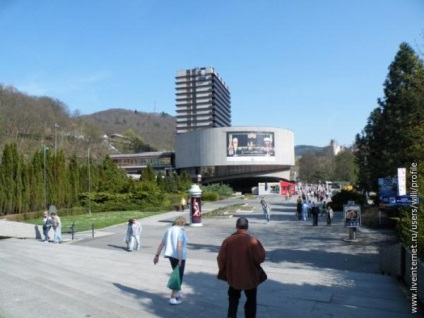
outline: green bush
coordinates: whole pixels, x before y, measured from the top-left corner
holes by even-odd
[[[181,202],[181,198],[183,197],[187,199],[185,200],[188,201],[187,197],[189,196],[186,194],[180,194],[172,193],[168,193],[167,195],[166,193],[166,198],[168,201],[170,206],[179,206]]]
[[[219,200],[219,194],[216,192],[202,192],[202,200],[205,201],[209,201],[211,202]]]
[[[342,190],[331,197],[331,205],[334,211],[342,211],[343,209],[343,205],[348,203],[348,201],[354,201],[355,203],[356,204],[363,205],[366,203],[366,199],[365,195],[362,194],[355,191]]]
[[[215,192],[221,197],[225,197],[232,196],[234,192],[232,188],[229,186],[225,184],[219,183],[215,183],[217,184],[213,184],[201,186],[202,191],[205,192]]]
[[[170,203],[167,197],[162,192],[145,192],[140,190],[135,193],[116,193],[100,192],[88,194],[86,193],[80,195],[80,200],[82,205],[86,210],[90,204],[92,212],[119,211],[138,210],[155,207],[169,207]]]

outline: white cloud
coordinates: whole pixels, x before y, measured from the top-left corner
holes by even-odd
[[[51,75],[46,73],[42,74],[33,74],[26,79],[19,83],[13,84],[18,90],[34,96],[43,96],[58,97],[61,95],[66,95],[77,92],[81,92],[88,91],[93,92],[94,86],[103,81],[111,77],[110,73],[106,71],[100,71],[96,73],[77,75],[64,73],[59,75]]]

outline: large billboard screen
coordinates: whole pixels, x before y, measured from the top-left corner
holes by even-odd
[[[398,178],[393,178],[388,177],[386,178],[378,178],[378,189],[379,201],[380,205],[395,206],[399,205],[404,206],[410,205],[412,201],[411,195],[398,195]]]
[[[275,161],[275,141],[273,132],[267,132],[263,131],[259,132],[249,132],[247,131],[239,132],[233,131],[235,132],[227,132],[226,141],[227,139],[227,161]]]

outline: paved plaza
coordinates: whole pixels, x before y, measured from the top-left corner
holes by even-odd
[[[96,237],[91,239],[84,238],[61,244],[43,243],[33,239],[0,239],[0,318],[51,317],[96,317],[101,318],[126,317],[226,317],[227,299],[227,284],[216,279],[217,269],[216,258],[221,242],[235,230],[236,217],[246,216],[250,223],[249,232],[261,241],[267,252],[267,258],[263,266],[268,275],[268,280],[259,286],[257,318],[302,317],[359,317],[363,318],[380,317],[388,318],[421,317],[420,314],[411,315],[411,304],[406,290],[398,280],[379,272],[379,248],[397,243],[394,234],[391,230],[380,231],[363,228],[358,230],[356,241],[347,241],[348,231],[343,225],[341,212],[336,212],[332,227],[327,226],[324,218],[320,217],[318,227],[312,227],[312,220],[298,221],[295,215],[295,197],[286,202],[280,195],[266,197],[272,208],[270,225],[266,223],[257,197],[248,200],[237,198],[203,205],[203,213],[239,202],[250,206],[252,210],[240,210],[234,217],[203,218],[201,227],[186,226],[189,248],[183,287],[183,304],[175,306],[168,305],[169,293],[166,284],[171,271],[169,261],[162,256],[158,265],[153,265],[153,257],[164,232],[177,215],[188,216],[188,212],[170,212],[139,220],[143,226],[142,239],[142,249],[137,252],[126,252],[124,239],[127,224],[115,226],[96,232]],[[239,309],[239,316],[243,318],[243,297]]]

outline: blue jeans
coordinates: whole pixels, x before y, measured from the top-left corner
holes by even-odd
[[[130,241],[129,246],[129,250],[140,250],[141,245],[140,240],[140,236],[138,235],[132,235]]]
[[[43,227],[43,231],[44,239],[45,241],[49,241],[49,232],[51,228],[52,227]]]
[[[54,239],[54,243],[60,243],[62,241],[61,234],[61,228],[56,228],[55,230]]]

